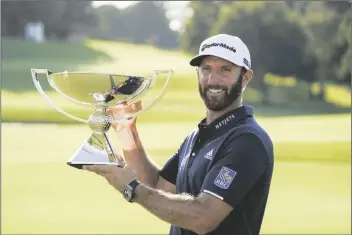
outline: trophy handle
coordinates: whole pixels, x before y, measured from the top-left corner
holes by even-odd
[[[35,86],[38,91],[48,103],[52,106],[59,112],[77,121],[85,123],[88,123],[88,120],[85,120],[72,115],[64,111],[59,107],[46,95],[41,86],[38,78],[38,74],[44,74],[48,76],[49,71],[46,69],[31,69],[32,78]]]
[[[161,91],[159,95],[144,108],[135,113],[121,118],[116,120],[111,120],[110,123],[117,123],[124,120],[129,119],[135,116],[137,116],[142,112],[150,108],[155,104],[157,100],[161,98],[165,92],[167,86],[170,78],[171,73],[173,73],[173,70],[154,70],[153,75],[153,77],[151,83],[150,82],[149,87],[153,86],[156,81],[158,74],[163,73],[168,73],[166,82],[165,82],[164,86]]]

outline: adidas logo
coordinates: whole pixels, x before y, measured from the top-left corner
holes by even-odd
[[[212,160],[213,156],[213,149],[211,150],[205,155],[204,154],[204,158],[209,159],[207,160]]]

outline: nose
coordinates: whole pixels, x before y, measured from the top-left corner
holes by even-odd
[[[208,76],[206,80],[206,84],[209,85],[217,85],[219,82],[219,78],[217,73],[215,72],[211,72]]]

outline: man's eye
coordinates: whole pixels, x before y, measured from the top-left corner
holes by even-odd
[[[232,70],[228,68],[222,68],[222,71],[226,72],[230,72]]]

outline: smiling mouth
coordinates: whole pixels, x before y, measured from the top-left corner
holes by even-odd
[[[208,89],[207,91],[212,94],[219,94],[225,91],[223,90],[225,89]]]

